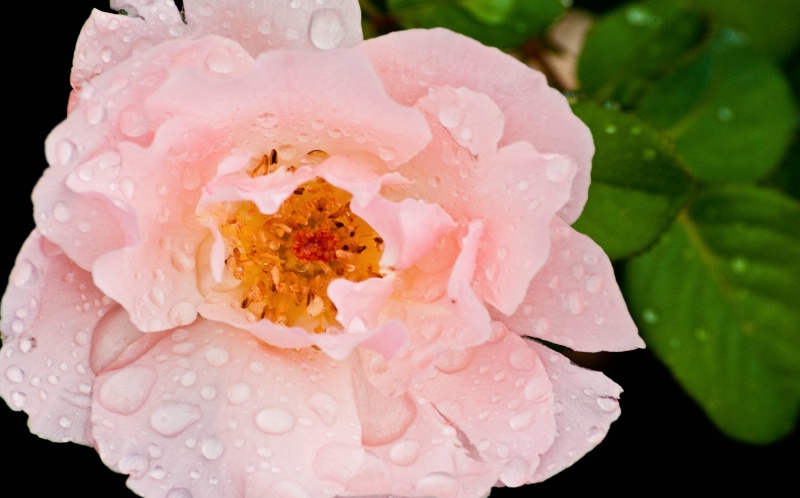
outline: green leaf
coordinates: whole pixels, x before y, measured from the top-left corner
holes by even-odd
[[[636,102],[645,87],[675,66],[681,59],[705,41],[708,28],[706,18],[698,11],[690,8],[676,0],[651,0],[651,1],[627,4],[603,16],[590,30],[578,63],[578,77],[582,91],[600,101],[611,100],[620,103],[628,109]]]
[[[574,227],[598,243],[612,259],[621,259],[641,251],[652,244],[668,228],[681,208],[687,203],[692,187],[692,180],[682,167],[671,143],[658,132],[634,116],[584,101],[573,103],[573,110],[589,127],[593,133],[596,149],[592,170],[592,179],[587,205]]]
[[[745,185],[715,186],[699,195],[691,207],[651,251],[630,261],[627,268],[626,289],[629,303],[647,344],[671,370],[690,395],[695,398],[718,427],[732,437],[752,443],[770,443],[790,433],[800,413],[800,228],[800,203],[773,191]]]
[[[770,172],[782,158],[789,143],[795,124],[795,105],[786,79],[774,62],[755,56],[748,50],[727,43],[723,40],[712,44],[699,56],[671,73],[646,89],[637,107],[639,115],[672,138],[687,167],[701,180],[751,182],[762,178]]]
[[[693,0],[697,5],[713,13],[722,29],[728,29],[731,36],[744,36],[753,49],[759,53],[777,59],[785,59],[800,42],[800,0],[771,0],[767,2],[760,0]]]
[[[387,5],[390,13],[406,28],[423,28],[444,27],[471,37],[485,44],[505,48],[517,47],[527,40],[539,35],[557,18],[563,13],[565,8],[561,0],[389,0]]]

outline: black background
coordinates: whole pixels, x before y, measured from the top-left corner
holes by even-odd
[[[496,489],[491,497],[550,496],[582,491],[597,492],[710,491],[716,493],[753,488],[764,494],[786,487],[794,490],[800,462],[800,431],[773,446],[761,447],[734,442],[719,434],[698,406],[684,394],[667,370],[646,350],[599,355],[593,359],[592,366],[601,370],[626,389],[621,399],[622,415],[599,446],[572,467],[541,484],[515,489]],[[0,275],[8,275],[18,248],[33,227],[30,192],[46,165],[42,144],[49,131],[64,118],[70,88],[68,79],[75,39],[92,6],[106,10],[106,1],[75,0],[61,3],[27,3],[27,10],[6,11],[3,64],[5,104],[2,118],[6,135],[2,203],[3,253]],[[27,431],[25,416],[0,403],[0,471],[9,487],[11,482],[24,483],[19,491],[30,497],[67,494],[116,497],[135,496],[124,486],[125,477],[106,469],[93,449],[69,443],[58,444],[42,440]],[[25,35],[9,35],[11,25],[20,25]],[[7,486],[2,496],[18,496]]]

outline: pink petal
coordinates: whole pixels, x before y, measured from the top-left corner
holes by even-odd
[[[600,372],[589,370],[575,365],[562,355],[538,343],[529,341],[530,345],[544,362],[550,377],[553,387],[555,419],[558,432],[555,441],[548,451],[541,456],[541,462],[531,482],[543,481],[574,463],[603,440],[611,423],[619,417],[620,413],[618,400],[622,391],[620,387]]]
[[[378,324],[380,312],[395,290],[396,279],[391,275],[384,278],[372,278],[359,282],[354,282],[344,279],[336,279],[329,284],[327,290],[328,296],[336,307],[337,311],[336,319],[347,328],[357,319],[367,327],[372,327]]]
[[[433,360],[440,354],[448,350],[468,348],[485,342],[491,336],[491,326],[488,313],[472,289],[470,284],[475,267],[475,259],[482,233],[482,223],[475,222],[461,230],[459,240],[461,247],[452,266],[437,274],[429,275],[416,268],[408,270],[401,275],[403,284],[400,292],[396,293],[384,309],[385,318],[398,320],[406,327],[409,343],[397,356],[388,360],[362,351],[367,375],[371,383],[388,395],[396,395],[406,392],[412,381],[422,379],[433,367]]]
[[[550,230],[552,245],[550,258],[533,280],[523,303],[513,315],[505,316],[497,312],[492,313],[494,319],[502,321],[514,332],[564,345],[578,351],[622,351],[645,346],[629,313],[616,281],[611,263],[601,248],[586,236],[576,231],[561,220],[555,218]]]
[[[399,171],[416,182],[408,191],[426,200],[440,204],[454,219],[486,220],[485,232],[478,256],[478,265],[482,270],[475,275],[475,288],[483,299],[508,314],[512,313],[524,298],[529,282],[546,260],[549,248],[548,238],[544,237],[552,219],[569,198],[571,181],[576,169],[569,158],[560,155],[540,154],[527,142],[512,143],[498,150],[496,145],[503,129],[503,117],[496,105],[485,95],[462,88],[441,87],[433,94],[420,99],[416,106],[424,111],[435,137],[426,149]],[[439,186],[439,182],[452,188],[446,189]]]
[[[556,434],[556,424],[553,412],[553,389],[544,365],[530,343],[497,324],[499,329],[490,342],[473,348],[450,351],[436,359],[436,374],[428,377],[415,395],[430,401],[446,420],[461,432],[482,461],[492,463],[500,472],[500,481],[507,486],[515,487],[530,482],[539,462],[539,456],[551,446]]]
[[[113,14],[94,10],[82,29],[76,44],[71,77],[71,85],[77,92],[90,80],[102,73],[108,71],[134,54],[144,51],[169,39],[182,35],[185,27],[173,0],[160,0],[148,2],[144,0],[111,0],[111,7],[115,10],[125,9],[129,15]]]
[[[361,450],[360,466],[351,465],[345,496],[383,495],[390,490],[394,496],[419,497],[433,496],[447,498],[485,496],[497,479],[497,471],[490,465],[478,459],[469,448],[465,448],[456,429],[429,403],[421,399],[416,400],[408,394],[397,397],[388,397],[372,386],[357,366],[353,373],[356,404],[363,431],[362,440],[365,447]]]
[[[349,363],[331,361],[324,354],[309,348],[299,351],[273,349],[257,342],[248,333],[205,320],[199,320],[192,325],[169,334],[151,350],[129,365],[99,375],[92,407],[92,430],[101,458],[112,468],[131,475],[127,484],[138,493],[148,496],[188,493],[195,497],[281,495],[293,491],[295,496],[333,496],[342,487],[314,477],[310,464],[328,444],[360,444],[360,434],[353,397]]]
[[[186,20],[198,35],[217,34],[238,41],[254,56],[275,48],[308,49],[328,49],[353,46],[362,40],[360,7],[357,0],[307,0],[246,2],[242,0],[184,0]]]
[[[30,430],[42,437],[56,441],[72,441],[89,444],[87,426],[94,374],[90,368],[90,349],[94,328],[115,305],[92,284],[91,276],[72,262],[53,244],[34,231],[23,245],[11,275],[8,288],[2,300],[2,321],[3,347],[0,356],[0,394],[13,410],[24,410],[29,416]]]
[[[429,93],[429,89],[447,86],[455,88],[464,87],[476,92],[486,94],[501,110],[506,122],[500,147],[519,141],[530,142],[540,153],[561,155],[569,158],[578,168],[572,185],[569,203],[561,209],[560,216],[570,223],[577,219],[586,201],[594,146],[588,128],[573,115],[565,98],[547,85],[543,75],[495,49],[486,47],[471,39],[443,29],[431,30],[406,30],[371,39],[359,44],[356,49],[369,57],[391,96],[401,103],[412,105]]]

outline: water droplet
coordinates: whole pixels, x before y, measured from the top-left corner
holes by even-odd
[[[6,369],[5,375],[8,380],[13,383],[21,383],[24,379],[24,372],[19,368],[15,366],[11,366]]]
[[[565,180],[573,170],[573,166],[569,159],[561,156],[553,156],[548,162],[546,169],[546,175],[549,180],[553,182],[558,183]]]
[[[208,401],[214,400],[217,396],[218,392],[216,387],[212,386],[204,386],[200,391],[200,396],[204,399]]]
[[[311,42],[318,48],[323,50],[335,48],[341,45],[346,33],[345,27],[338,11],[333,9],[323,8],[312,13],[310,21],[309,32]]]
[[[563,303],[563,307],[569,314],[573,315],[577,315],[581,313],[583,309],[583,301],[581,295],[574,291],[568,293],[564,296]]]
[[[438,115],[439,121],[447,128],[454,128],[462,123],[464,116],[464,111],[461,107],[451,104],[445,104],[440,109]]]
[[[251,386],[248,384],[243,382],[239,382],[229,386],[227,393],[227,398],[229,402],[234,405],[245,403],[250,398],[251,394]]]
[[[206,351],[205,356],[206,361],[212,366],[221,367],[227,364],[230,358],[230,354],[226,350],[219,348],[211,348]]]
[[[551,326],[550,325],[550,320],[546,318],[537,318],[532,321],[532,330],[535,335],[539,337],[545,336],[549,334]]]
[[[407,466],[412,464],[419,458],[421,445],[418,441],[410,440],[407,439],[396,442],[390,450],[389,456],[392,462],[401,466]]]
[[[524,459],[517,457],[506,462],[501,471],[500,476],[501,481],[508,486],[513,487],[518,487],[528,482],[530,466]]]
[[[21,338],[19,342],[19,348],[22,353],[27,353],[33,350],[37,347],[37,339],[34,337],[28,335]]]
[[[71,218],[71,212],[69,208],[62,202],[57,202],[53,207],[53,216],[56,221],[62,222],[68,222]]]
[[[149,295],[150,299],[156,306],[160,306],[164,305],[166,299],[166,295],[163,289],[155,285],[151,290]]]
[[[616,398],[607,396],[597,397],[597,403],[600,408],[604,411],[609,412],[613,412],[619,409],[619,402]]]
[[[166,493],[166,498],[193,498],[192,493],[188,489],[180,487],[176,487],[169,490],[167,494]]]
[[[509,359],[511,366],[520,370],[529,370],[533,368],[535,364],[535,353],[529,347],[521,347],[511,352]]]
[[[435,472],[427,475],[420,479],[415,486],[415,490],[422,495],[430,495],[439,498],[455,498],[461,496],[462,492],[461,486],[459,482],[455,477],[448,473],[442,472]]]
[[[530,182],[527,180],[522,180],[517,183],[517,190],[521,191],[525,191],[529,189],[530,187]]]
[[[446,373],[454,373],[465,369],[470,363],[474,355],[474,351],[471,347],[466,349],[458,350],[449,350],[437,358],[435,362],[435,367],[439,370]]]
[[[275,496],[275,498],[311,498],[311,494],[300,484],[294,481],[282,480],[272,485],[272,491],[275,493],[268,496]]]
[[[27,396],[24,392],[16,391],[11,395],[11,401],[12,405],[16,408],[23,408],[27,400]]]
[[[69,164],[73,158],[75,153],[75,146],[69,139],[65,139],[60,141],[56,147],[56,156],[57,160],[60,165],[65,166]]]
[[[190,370],[185,372],[180,379],[180,384],[184,387],[188,388],[192,386],[196,383],[198,376],[196,372]]]
[[[268,434],[282,434],[290,431],[294,426],[294,418],[292,414],[286,410],[281,408],[274,407],[264,409],[257,413],[255,419],[255,423],[259,429]]]
[[[201,452],[204,457],[209,460],[216,460],[223,454],[224,450],[224,444],[219,439],[213,438],[209,438],[202,441]]]
[[[533,423],[534,417],[534,413],[532,410],[528,410],[516,414],[511,417],[509,421],[509,425],[513,430],[520,431],[525,429],[529,427]]]
[[[395,158],[396,154],[394,150],[390,148],[386,147],[379,147],[378,150],[379,157],[384,161],[390,161]]]
[[[94,102],[90,102],[86,104],[84,113],[86,118],[87,122],[92,125],[96,125],[100,123],[105,119],[106,113],[105,108],[101,105]]]
[[[221,48],[220,49],[212,52],[207,55],[205,61],[206,67],[211,71],[220,74],[227,74],[232,72],[235,68],[235,62],[229,53]]]
[[[605,437],[606,431],[598,427],[594,427],[590,429],[586,439],[588,443],[593,444],[597,444],[601,442]]]
[[[271,17],[263,17],[259,22],[257,26],[257,30],[264,35],[270,35],[273,31],[273,23]]]
[[[155,371],[149,367],[141,366],[131,366],[111,373],[103,380],[98,392],[98,400],[103,407],[113,412],[125,415],[134,413],[139,410],[149,396],[157,377]]]
[[[139,453],[130,453],[121,458],[118,464],[119,471],[122,473],[131,475],[135,477],[144,474],[148,469],[149,465],[149,461],[147,457]]]
[[[195,405],[187,403],[175,403],[173,404],[163,405],[155,410],[150,417],[150,425],[155,431],[164,436],[170,437],[178,435],[192,424],[200,420],[202,413],[201,409]]]
[[[724,122],[730,122],[733,116],[733,113],[732,109],[726,106],[721,106],[716,110],[716,115],[719,121]]]
[[[296,156],[297,152],[296,148],[290,144],[286,144],[281,146],[277,149],[277,153],[280,159],[284,161],[290,161]]]
[[[326,393],[322,392],[314,392],[309,398],[308,403],[311,408],[320,418],[325,425],[332,426],[336,420],[338,413],[338,403],[333,397]]]
[[[649,309],[645,309],[642,313],[642,317],[646,323],[653,324],[657,322],[659,318],[657,314],[651,309],[647,308]]]
[[[149,118],[146,112],[141,107],[134,105],[130,105],[121,111],[118,117],[118,121],[121,133],[129,137],[138,137],[143,135],[149,130]]]
[[[173,326],[181,326],[190,324],[197,318],[197,311],[194,305],[188,302],[181,302],[173,306],[169,312],[169,320]]]
[[[20,288],[28,288],[38,281],[39,274],[37,269],[28,259],[23,259],[17,263],[13,269],[10,279],[14,286]]]
[[[731,264],[731,268],[734,272],[738,273],[742,273],[746,271],[748,267],[748,262],[745,258],[737,257],[732,260]]]
[[[603,282],[601,276],[594,275],[587,278],[585,285],[587,291],[591,293],[595,293],[599,292],[602,288],[602,284]]]

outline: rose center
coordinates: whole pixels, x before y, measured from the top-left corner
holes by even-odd
[[[350,194],[319,178],[302,184],[282,205],[275,214],[265,215],[251,202],[241,202],[219,228],[226,245],[226,268],[241,283],[237,290],[242,296],[241,307],[259,317],[290,326],[302,326],[320,333],[335,322],[336,308],[327,295],[328,284],[335,278],[344,278],[356,282],[372,277],[378,277],[379,263],[383,248],[383,241],[373,228],[350,210]]]

